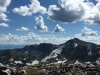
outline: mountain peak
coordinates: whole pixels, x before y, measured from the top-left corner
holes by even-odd
[[[73,44],[72,45],[76,43],[76,44],[85,46],[92,45],[92,46],[96,45],[96,44],[89,42],[84,41],[77,38],[74,38],[69,40],[64,44],[71,44],[69,45]]]
[[[77,38],[73,38],[73,40],[75,40],[79,41],[81,40]]]

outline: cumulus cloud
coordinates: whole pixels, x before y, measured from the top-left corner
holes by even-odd
[[[83,18],[86,23],[91,24],[100,24],[100,12],[99,14],[100,10],[100,1],[96,3],[98,4],[94,5],[93,3],[89,2],[85,3],[85,6],[86,10],[84,18]],[[91,11],[91,9],[92,9],[92,10]]]
[[[50,19],[54,21],[64,22],[71,23],[78,21],[81,21],[82,20],[89,24],[100,24],[100,12],[99,14],[100,10],[100,0],[97,0],[97,3],[95,4],[89,0],[69,0],[71,1],[67,0],[59,0],[59,4],[57,5],[50,5],[48,9],[48,15],[49,19]]]
[[[10,21],[11,20],[7,19],[7,15],[3,13],[0,13],[0,20],[6,21]]]
[[[83,16],[85,13],[85,11],[83,5],[83,0],[59,0],[59,4],[57,5],[50,5],[48,11],[48,17],[53,20],[55,21],[64,22],[73,22],[81,20]]]
[[[45,36],[36,35],[38,34],[31,32],[28,33],[26,34],[28,35],[20,35],[22,36],[11,34],[12,33],[4,34],[0,35],[0,44],[24,44],[22,45],[27,44],[37,44],[45,42],[45,43],[49,43],[60,44],[65,42],[70,39],[72,38],[70,37],[64,37],[66,38],[61,37],[59,38],[55,36],[49,36],[49,38],[47,34],[47,38],[45,34]]]
[[[0,27],[9,27],[9,25],[5,23],[0,23]]]
[[[23,26],[19,29],[18,27],[16,30],[17,31],[28,31],[30,29],[26,27],[24,27]]]
[[[9,6],[11,2],[11,0],[0,0],[0,12],[6,12],[7,10],[7,6]]]
[[[59,24],[57,24],[54,29],[54,33],[55,32],[65,31],[64,27],[63,29]]]
[[[7,19],[7,15],[3,12],[7,12],[7,7],[10,5],[11,1],[12,0],[0,0],[0,20],[6,21],[10,21],[11,20]]]
[[[18,8],[14,8],[13,11],[15,13],[17,13],[23,16],[30,16],[34,13],[35,13],[39,12],[43,14],[46,13],[46,8],[40,5],[40,2],[37,0],[31,0],[31,4],[28,4],[28,7],[27,5],[23,6],[21,6]]]
[[[47,32],[48,30],[48,28],[45,24],[42,16],[40,15],[37,17],[35,17],[36,24],[35,29],[37,29],[41,31],[42,32]]]
[[[84,27],[81,31],[81,33],[77,34],[74,35],[75,38],[78,38],[84,41],[90,42],[98,44],[100,44],[99,40],[100,42],[100,36],[97,35],[97,31],[95,31],[86,27]]]
[[[85,26],[83,30],[82,28],[82,36],[93,36],[97,35],[97,31],[93,31],[93,30],[86,27]]]
[[[93,36],[96,36],[97,35],[97,31],[93,31],[93,30],[86,27],[83,27],[85,28],[81,30],[82,33],[74,35],[77,37],[84,36],[91,36],[89,37]]]

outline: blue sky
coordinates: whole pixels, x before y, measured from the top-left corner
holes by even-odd
[[[92,42],[98,44],[100,44],[100,4],[100,0],[0,0],[0,44],[4,45],[11,44],[20,45],[35,44],[44,43],[49,43],[60,44],[65,42],[70,39],[74,38],[78,38],[82,40]]]

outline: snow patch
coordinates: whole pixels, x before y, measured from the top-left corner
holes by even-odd
[[[67,61],[67,59],[64,59],[66,60],[55,62],[58,63],[63,63]]]
[[[57,54],[59,54],[63,51],[61,50],[66,47],[66,45],[62,45],[62,46],[57,49],[56,49],[51,52],[49,56],[47,56],[40,61],[42,62],[46,62],[48,59],[55,58],[59,55]]]
[[[52,63],[49,64],[57,64],[64,63],[68,60],[66,59],[62,61],[60,61],[60,60],[56,62]]]
[[[15,61],[15,64],[22,64],[22,61]]]
[[[28,53],[28,51],[24,52],[27,53]]]
[[[93,55],[92,54],[91,48],[90,51],[88,53],[89,56]]]
[[[33,63],[25,63],[29,66],[39,64],[39,61],[38,60],[34,60],[34,61],[31,62]]]
[[[38,60],[34,60],[32,63],[32,65],[39,64],[39,61]]]
[[[100,56],[100,52],[99,50],[99,54]]]
[[[26,60],[26,58],[22,59],[25,60]]]
[[[0,67],[6,67],[1,63],[0,63]]]
[[[63,59],[65,60],[67,58],[64,57]]]
[[[89,44],[87,47],[87,50],[91,49],[91,46]]]
[[[11,62],[15,60],[13,59],[12,57],[10,60]]]
[[[74,43],[74,47],[77,47],[79,45],[76,43]]]
[[[77,59],[74,64],[81,64]]]
[[[100,58],[96,61],[97,65],[100,65]]]

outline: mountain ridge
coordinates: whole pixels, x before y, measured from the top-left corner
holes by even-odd
[[[81,62],[86,62],[88,61],[93,62],[99,59],[100,55],[100,45],[97,45],[93,43],[83,41],[76,38],[69,40],[66,42],[62,44],[58,45],[53,44],[49,43],[41,43],[37,45],[38,44],[32,45],[28,45],[22,48],[14,49],[12,49],[0,50],[0,57],[1,55],[0,59],[2,60],[5,59],[10,60],[11,58],[15,61],[12,62],[16,61],[20,61],[26,58],[26,62],[29,63],[35,60],[38,60],[39,62],[46,63],[52,63],[62,61],[67,60],[66,62],[70,63],[74,63],[77,59],[78,60]],[[17,53],[15,55],[15,57],[13,53]],[[45,61],[43,62],[42,60],[44,59]],[[3,63],[5,62],[1,61],[0,62],[4,62]],[[6,60],[5,61],[6,63]]]

